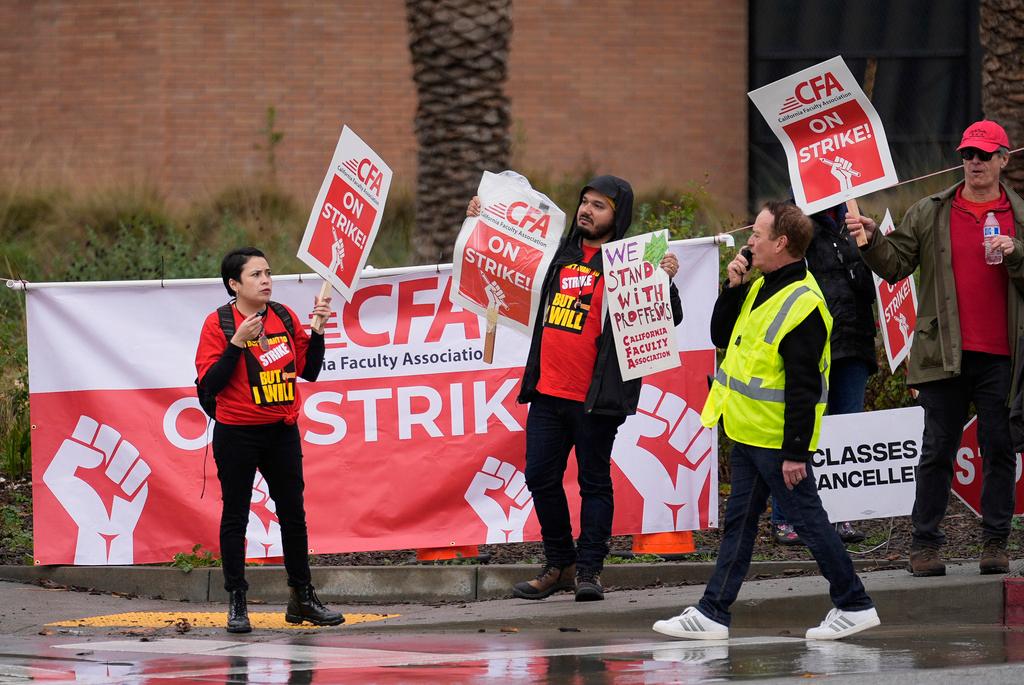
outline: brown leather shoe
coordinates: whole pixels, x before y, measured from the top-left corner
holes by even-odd
[[[529,599],[543,599],[558,591],[575,589],[576,564],[563,568],[548,564],[544,566],[540,574],[534,579],[515,584],[513,588],[513,595],[518,598]]]
[[[1009,572],[1009,560],[1006,548],[1006,541],[1001,539],[993,539],[985,542],[979,564],[980,574],[1004,574]]]
[[[911,550],[908,571],[916,577],[940,576],[945,575],[945,565],[940,558],[938,549],[930,548],[921,548],[923,549]]]

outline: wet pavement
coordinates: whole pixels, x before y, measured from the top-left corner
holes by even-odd
[[[1024,632],[995,626],[919,627],[878,628],[843,642],[811,642],[795,637],[745,634],[725,642],[661,641],[655,633],[639,634],[635,630],[586,632],[535,631],[437,634],[391,633],[384,629],[347,633],[343,629],[295,635],[268,632],[235,639],[225,634],[189,637],[118,637],[111,635],[65,634],[0,638],[0,682],[167,683],[400,683],[412,682],[475,683],[689,683],[829,680],[833,682],[960,684],[965,679],[983,683],[1024,683]]]

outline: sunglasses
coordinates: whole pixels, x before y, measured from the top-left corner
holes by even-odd
[[[967,148],[960,151],[961,157],[964,161],[969,161],[976,158],[983,162],[987,162],[990,161],[995,153],[982,151],[974,148]]]

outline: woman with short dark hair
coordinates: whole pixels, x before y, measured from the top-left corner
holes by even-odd
[[[341,613],[331,611],[320,602],[311,584],[303,494],[304,486],[300,435],[297,425],[300,405],[297,376],[314,382],[320,370],[324,353],[323,323],[330,314],[330,297],[316,300],[312,314],[320,324],[307,335],[292,309],[272,301],[272,274],[264,253],[250,246],[229,252],[222,261],[221,272],[226,290],[235,300],[208,315],[204,323],[196,355],[200,397],[216,399],[212,446],[222,492],[223,505],[220,527],[220,541],[225,587],[229,594],[228,633],[251,632],[246,603],[247,583],[244,576],[245,537],[255,473],[258,468],[268,485],[279,522],[290,595],[285,619],[292,624],[307,621],[317,625],[336,625],[345,621]]]

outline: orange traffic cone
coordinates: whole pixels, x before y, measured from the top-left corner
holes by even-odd
[[[417,562],[429,562],[454,559],[477,559],[481,556],[477,545],[457,546],[454,545],[446,547],[426,548],[416,549]]]
[[[246,564],[257,565],[282,565],[284,562],[284,556],[275,556],[277,557],[253,558],[244,559]]]
[[[647,554],[652,554],[660,556],[666,559],[677,559],[695,551],[692,531],[678,531],[672,532],[633,535],[632,551],[634,555]]]

